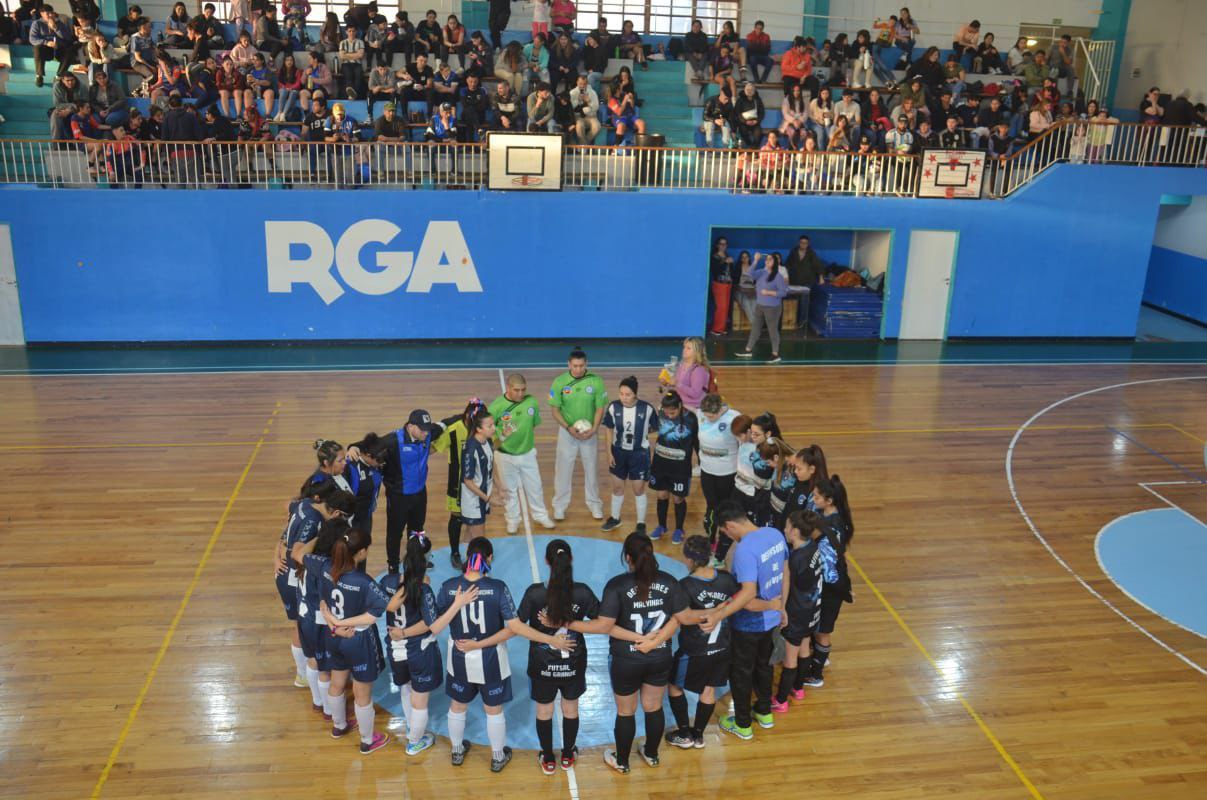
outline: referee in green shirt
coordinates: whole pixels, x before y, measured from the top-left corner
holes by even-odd
[[[598,485],[598,429],[608,401],[606,389],[600,377],[589,371],[586,352],[576,348],[569,354],[567,371],[556,378],[551,386],[549,401],[554,419],[559,425],[555,467],[555,489],[553,499],[554,520],[563,520],[571,499],[571,482],[576,459],[582,458],[584,465],[584,488],[587,505],[595,519],[603,519],[603,508]],[[586,422],[586,430],[578,431],[575,426],[581,422]]]
[[[532,519],[546,528],[554,528],[543,500],[543,487],[538,465],[534,437],[535,427],[541,423],[538,401],[527,393],[526,379],[522,374],[514,373],[507,377],[505,392],[489,404],[488,409],[496,422],[496,465],[495,478],[504,495],[506,527],[509,534],[517,532],[521,515],[519,496],[521,490],[525,494]]]

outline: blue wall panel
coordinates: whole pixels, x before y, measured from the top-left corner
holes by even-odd
[[[1145,302],[1195,320],[1207,325],[1207,259],[1201,258],[1155,245],[1151,251],[1151,258],[1143,298]]]
[[[948,330],[951,337],[1133,337],[1162,194],[1207,194],[1207,170],[1081,166],[1055,167],[1019,195],[1003,202],[730,195],[721,193],[611,193],[517,194],[456,192],[318,191],[114,191],[14,189],[0,192],[0,222],[10,223],[27,341],[267,340],[516,337],[550,338],[676,336],[703,331],[708,254],[714,227],[881,228],[895,231],[885,305],[884,336],[897,337],[911,229],[959,230],[961,238]],[[277,260],[312,261],[310,275],[323,277],[330,304],[306,283],[270,293],[266,230],[281,231],[280,222],[290,222],[316,245],[277,246]],[[386,246],[367,244],[360,252],[345,232],[367,219],[398,233]],[[461,291],[451,285],[420,286],[419,272],[440,281],[466,259],[482,291]]]

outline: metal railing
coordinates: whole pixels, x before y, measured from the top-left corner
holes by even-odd
[[[1102,102],[1106,96],[1110,82],[1115,44],[1114,40],[1087,40],[1078,37],[1075,41],[1075,54],[1084,66],[1082,85],[1086,100],[1095,100]]]
[[[990,196],[1001,198],[1014,193],[1052,166],[1059,163],[1195,167],[1207,167],[1207,129],[1194,127],[1146,125],[1133,123],[1070,121],[1053,125],[1017,152],[1003,160],[989,163],[986,178]]]

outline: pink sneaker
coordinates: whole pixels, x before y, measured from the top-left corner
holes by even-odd
[[[366,755],[384,747],[390,742],[390,736],[380,732],[375,732],[371,741],[367,743],[362,741],[360,744],[360,754]]]
[[[802,687],[801,689],[791,689],[791,698],[799,702],[804,700],[806,695],[805,691]]]
[[[786,713],[789,711],[790,707],[787,701],[781,702],[773,698],[771,705],[771,711],[775,713]]]

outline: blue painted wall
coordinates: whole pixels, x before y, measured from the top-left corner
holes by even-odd
[[[441,192],[7,190],[0,195],[0,222],[10,223],[27,341],[109,341],[623,337],[674,336],[703,331],[708,253],[714,227],[871,228],[893,229],[895,238],[886,290],[884,336],[894,339],[899,331],[910,231],[917,228],[959,230],[961,239],[948,328],[951,337],[1133,337],[1162,194],[1207,195],[1207,170],[1060,165],[1013,199],[1002,202],[732,195],[713,192],[520,194]],[[388,246],[367,245],[359,255],[358,285],[381,291],[374,274],[408,259],[442,264],[446,256],[421,249],[424,232],[432,222],[456,222],[483,291],[473,293],[438,284],[425,293],[407,284],[381,295],[356,292],[334,267],[328,280],[342,295],[327,305],[309,285],[294,284],[290,293],[269,292],[265,237],[266,222],[301,221],[332,248],[353,222],[383,219],[402,229]],[[288,257],[300,261],[316,254],[300,244],[286,249]],[[130,227],[128,220],[155,220],[154,224]]]
[[[1153,246],[1143,298],[1145,302],[1195,320],[1207,325],[1207,259],[1158,246]]]

